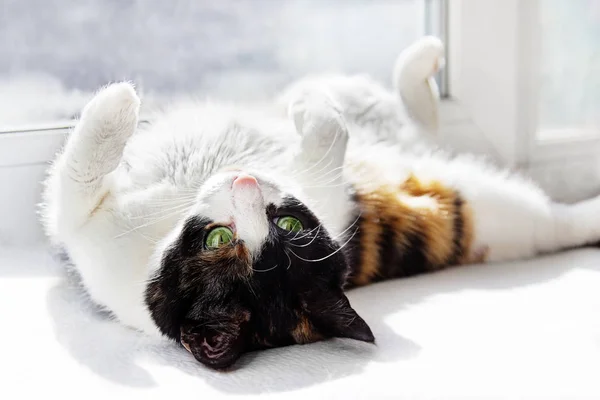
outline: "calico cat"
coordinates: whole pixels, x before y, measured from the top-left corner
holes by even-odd
[[[344,292],[344,288],[474,262],[513,260],[600,240],[600,198],[571,205],[555,204],[526,179],[495,168],[470,156],[454,156],[418,145],[436,124],[436,98],[431,79],[444,54],[440,41],[425,37],[403,52],[396,66],[394,94],[365,77],[339,77],[301,81],[272,104],[238,106],[207,103],[179,106],[153,119],[148,126],[138,125],[139,99],[130,83],[116,83],[101,90],[84,109],[62,152],[58,155],[46,181],[42,215],[50,240],[65,247],[92,299],[111,312],[123,324],[148,333],[165,336],[183,345],[200,363],[219,369],[232,365],[243,352],[338,337],[374,342],[374,335],[364,320],[353,310]],[[289,118],[282,113],[281,102],[289,102]]]

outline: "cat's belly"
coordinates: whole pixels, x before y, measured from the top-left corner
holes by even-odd
[[[472,236],[472,247],[466,262],[505,261],[528,257],[535,254],[534,236],[535,226],[540,221],[532,217],[547,212],[548,200],[540,190],[526,180],[509,174],[471,155],[452,156],[440,151],[432,151],[417,155],[404,153],[398,148],[380,145],[376,145],[360,151],[351,151],[347,157],[346,174],[352,182],[375,191],[382,185],[400,188],[411,175],[424,183],[435,182],[455,192],[471,210]]]

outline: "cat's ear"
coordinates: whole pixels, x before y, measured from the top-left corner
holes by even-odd
[[[243,336],[243,324],[247,321],[235,318],[218,324],[218,326],[212,325],[202,321],[189,320],[185,322],[181,326],[180,342],[198,361],[207,366],[216,369],[223,369],[232,365],[240,356],[244,350],[245,339]]]
[[[350,305],[349,301],[343,293],[335,299],[328,300],[328,305],[323,309],[321,315],[317,318],[322,330],[330,336],[335,337],[348,338],[365,342],[374,343],[375,339],[373,334],[370,328],[367,324]]]

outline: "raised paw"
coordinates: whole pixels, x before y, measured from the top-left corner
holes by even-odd
[[[424,63],[431,65],[431,75],[433,75],[445,66],[445,48],[443,43],[439,38],[431,36],[427,36],[420,39],[413,45],[415,49],[415,54],[422,59]]]
[[[416,41],[403,51],[397,58],[394,73],[394,81],[397,86],[404,80],[404,84],[411,83],[415,85],[435,75],[445,64],[444,51],[444,44],[439,38],[431,36],[426,36]]]
[[[82,112],[81,121],[90,127],[94,127],[97,129],[90,129],[91,133],[98,135],[99,133],[103,136],[108,135],[122,134],[128,137],[133,131],[137,124],[140,105],[140,100],[136,93],[132,84],[124,82],[109,85],[100,90],[90,102],[85,107]]]
[[[339,108],[330,96],[323,92],[319,91],[309,91],[303,92],[292,101],[289,106],[288,113],[290,117],[294,122],[297,132],[303,137],[302,142],[302,146],[305,151],[314,152],[315,155],[320,154],[329,149],[334,150],[337,154],[340,151],[345,152],[348,136],[348,130],[343,115]]]
[[[128,140],[134,133],[137,127],[140,101],[132,85],[128,83],[116,83],[101,89],[95,96],[84,108],[74,131],[71,135],[65,151],[65,160],[78,166],[70,169],[74,174],[71,179],[81,181],[95,181],[114,170],[120,162],[124,148]]]
[[[428,36],[418,40],[402,52],[397,59],[394,70],[394,86],[404,104],[406,110],[413,120],[433,131],[437,130],[439,123],[438,108],[439,90],[433,76],[444,66],[444,46],[439,38]]]

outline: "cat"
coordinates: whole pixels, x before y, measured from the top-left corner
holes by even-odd
[[[600,239],[600,198],[569,205],[555,204],[528,179],[495,167],[470,155],[452,156],[425,143],[437,126],[437,98],[432,76],[442,63],[444,46],[435,38],[422,38],[401,54],[395,68],[393,93],[364,76],[307,79],[299,82],[270,104],[188,103],[152,118],[149,124],[138,124],[140,101],[131,83],[116,83],[101,89],[83,109],[82,116],[47,174],[41,211],[44,228],[52,243],[65,248],[92,300],[111,312],[119,322],[143,332],[165,336],[184,346],[200,363],[215,369],[229,368],[246,351],[343,337],[373,343],[375,338],[367,323],[352,308],[343,290],[384,279],[408,276],[462,264],[516,260],[594,242]],[[281,103],[289,103],[287,117]]]

